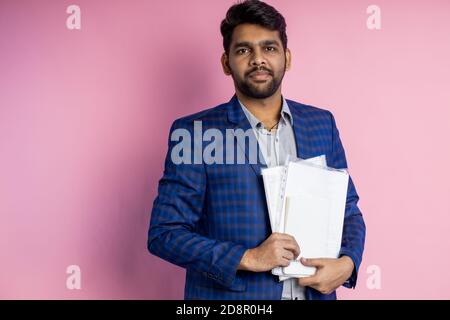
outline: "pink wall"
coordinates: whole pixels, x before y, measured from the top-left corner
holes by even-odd
[[[65,23],[70,1],[10,1],[0,1],[0,298],[78,298],[146,299],[183,297],[184,271],[148,254],[146,244],[149,216],[158,181],[162,173],[168,129],[175,118],[227,101],[233,93],[232,79],[223,76],[219,62],[222,51],[219,24],[227,9],[235,1],[105,1],[76,1],[81,9],[82,30],[67,30]],[[269,1],[285,15],[288,25],[289,46],[293,53],[293,67],[285,78],[283,92],[288,98],[330,109],[336,116],[367,225],[366,248],[357,290],[339,289],[339,297],[348,299],[411,298],[450,298],[450,187],[450,104],[450,1],[295,1]],[[82,290],[66,289],[66,267],[73,264],[81,267]],[[371,3],[381,7],[382,30],[368,30],[366,9]],[[371,289],[365,284],[369,277],[367,267],[377,265],[381,271],[381,289]]]

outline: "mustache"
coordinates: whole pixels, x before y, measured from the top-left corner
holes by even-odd
[[[264,71],[268,73],[269,75],[273,76],[273,72],[270,70],[266,68],[263,67],[259,68],[257,67],[252,69],[246,73],[246,77],[247,77],[251,74],[256,71]]]

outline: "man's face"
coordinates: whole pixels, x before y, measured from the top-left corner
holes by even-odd
[[[256,99],[264,99],[270,97],[277,91],[280,86],[286,70],[290,67],[290,54],[289,50],[284,51],[278,31],[273,31],[254,24],[241,24],[234,29],[228,57],[225,53],[222,57],[222,63],[225,73],[232,76],[237,90],[249,97]]]

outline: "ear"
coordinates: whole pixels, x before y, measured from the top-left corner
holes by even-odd
[[[289,48],[286,48],[285,56],[286,60],[286,71],[290,70],[291,66],[292,57],[291,54],[291,50],[290,52]]]
[[[231,75],[231,69],[229,65],[229,62],[227,54],[224,52],[221,57],[221,63],[223,70],[224,74],[228,76],[229,75]]]

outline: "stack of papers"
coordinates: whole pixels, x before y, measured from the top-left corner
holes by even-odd
[[[349,177],[348,172],[344,169],[335,169],[327,167],[325,155],[305,160],[297,158],[288,158],[287,163],[283,166],[268,168],[262,170],[264,184],[272,232],[286,233],[292,235],[300,246],[301,253],[297,259],[292,261],[288,267],[273,268],[272,273],[279,276],[280,281],[295,277],[305,277],[313,275],[317,269],[313,267],[307,267],[301,264],[300,258],[338,258],[341,244],[343,226]]]

